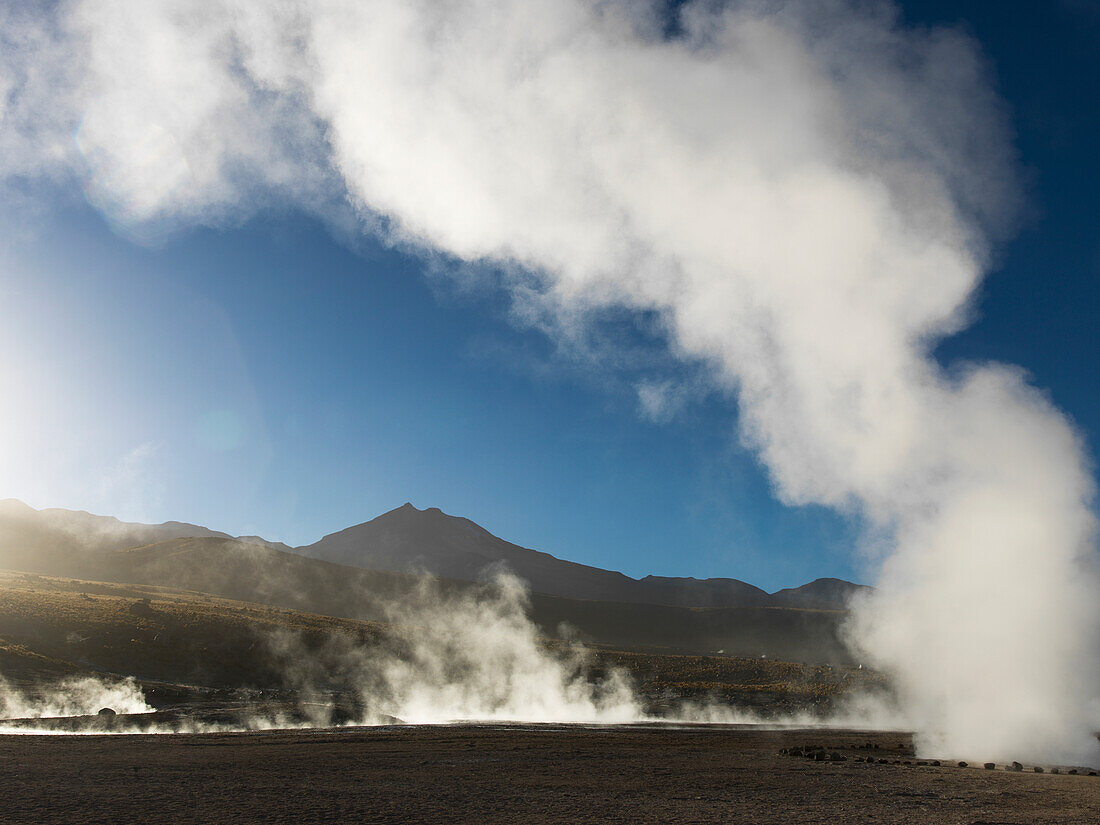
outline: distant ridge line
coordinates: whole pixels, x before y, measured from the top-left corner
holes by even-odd
[[[542,551],[521,547],[498,537],[467,518],[446,514],[436,507],[417,509],[410,501],[369,521],[324,536],[315,543],[294,548],[256,536],[233,536],[198,525],[177,521],[149,524],[123,522],[114,517],[58,508],[37,510],[15,499],[0,500],[0,551],[31,527],[35,544],[81,552],[105,552],[144,546],[177,538],[209,538],[228,539],[362,569],[398,573],[425,572],[448,579],[479,581],[491,567],[502,564],[527,582],[533,592],[587,601],[618,602],[694,608],[785,608],[842,610],[854,595],[871,588],[836,578],[820,578],[807,584],[770,593],[738,579],[654,576],[633,579],[622,573],[562,559]]]
[[[521,547],[498,537],[469,519],[448,515],[435,506],[421,510],[408,502],[371,520],[327,535],[313,544],[295,548],[296,553],[345,565],[397,572],[421,570],[452,579],[477,580],[488,564],[503,562],[537,592],[570,598],[687,607],[791,607],[815,609],[843,609],[853,595],[870,588],[837,578],[821,578],[799,587],[782,589],[772,594],[736,578],[703,579],[655,576],[633,579],[622,573],[560,559],[542,551]]]

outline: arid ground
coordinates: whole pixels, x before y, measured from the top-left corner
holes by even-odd
[[[188,735],[105,736],[20,735],[0,737],[0,766],[5,780],[0,817],[6,823],[219,823],[541,823],[910,823],[956,825],[1062,823],[1072,825],[1100,822],[1100,777],[1012,771],[971,766],[916,764],[905,734],[844,731],[779,731],[710,727],[636,726],[609,729],[578,726],[466,726],[352,728],[336,731]],[[814,761],[782,750],[823,746],[837,761]]]
[[[908,734],[646,724],[617,727],[562,725],[478,725],[366,727],[278,732],[128,735],[0,734],[0,825],[107,823],[467,823],[907,823],[965,825],[1090,824],[1100,822],[1100,777],[1026,765],[1019,771],[915,759]],[[367,648],[385,643],[393,628],[383,623],[342,619],[178,589],[0,573],[0,669],[10,686],[32,698],[47,686],[73,678],[134,676],[154,714],[5,722],[64,730],[125,729],[192,724],[232,725],[252,716],[300,717],[302,697],[284,682],[286,666],[266,640],[294,635],[306,652],[338,639]],[[615,666],[629,673],[647,712],[661,715],[681,700],[704,700],[774,718],[790,712],[825,712],[854,692],[885,691],[884,677],[860,668],[602,647],[591,649],[595,675]],[[336,711],[347,702],[348,685],[324,685]]]

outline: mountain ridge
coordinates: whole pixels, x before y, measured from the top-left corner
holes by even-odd
[[[502,565],[527,582],[533,592],[573,599],[632,603],[694,608],[743,608],[788,607],[804,609],[842,610],[851,596],[868,588],[836,578],[826,578],[771,593],[735,578],[674,577],[649,575],[636,580],[622,573],[575,562],[506,541],[467,518],[447,514],[435,506],[420,510],[409,502],[365,522],[328,534],[312,544],[295,547],[254,536],[237,537],[187,522],[169,521],[158,524],[125,523],[114,517],[58,508],[37,510],[15,499],[0,500],[0,546],[6,566],[51,568],[50,558],[56,556],[58,570],[70,564],[60,560],[83,552],[104,553],[185,538],[221,539],[259,546],[345,566],[392,573],[423,573],[463,581],[479,581]]]
[[[149,545],[100,553],[82,552],[28,559],[20,572],[24,582],[35,588],[43,577],[64,577],[83,592],[94,592],[100,582],[169,588],[185,593],[225,598],[309,614],[361,621],[393,622],[410,596],[415,599],[427,583],[419,576],[349,567],[230,538],[193,537],[171,539]],[[852,664],[852,657],[842,641],[843,611],[769,607],[696,608],[608,601],[582,600],[531,592],[523,600],[525,613],[544,639],[563,639],[630,650],[685,654],[716,654],[822,664]],[[478,583],[437,577],[428,586],[441,597],[480,598],[486,591]],[[19,625],[21,617],[0,612],[0,638],[6,626]]]
[[[469,519],[449,515],[434,507],[419,509],[408,502],[368,521],[331,533],[314,543],[295,548],[295,552],[334,563],[393,572],[423,571],[447,578],[475,580],[482,576],[487,565],[503,562],[536,592],[571,598],[686,607],[790,607],[828,609],[843,608],[849,598],[866,586],[829,577],[771,594],[739,579],[648,576],[636,580],[622,573],[562,559],[542,551],[516,545],[498,537]]]

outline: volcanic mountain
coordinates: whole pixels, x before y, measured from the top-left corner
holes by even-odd
[[[649,575],[637,580],[621,573],[562,559],[506,541],[468,519],[444,514],[437,506],[421,510],[407,503],[363,524],[337,531],[308,546],[295,548],[253,536],[233,538],[223,532],[180,521],[167,521],[159,525],[134,524],[108,516],[95,516],[82,510],[50,509],[37,510],[13,499],[0,500],[0,566],[65,575],[95,569],[102,554],[147,546],[177,539],[219,539],[301,555],[305,557],[367,570],[400,573],[427,573],[458,581],[479,582],[497,570],[508,570],[526,581],[533,592],[599,602],[622,602],[680,607],[793,607],[815,609],[843,609],[852,595],[865,587],[838,579],[823,579],[770,594],[738,579],[710,579]]]
[[[637,580],[616,572],[564,560],[543,552],[518,546],[498,537],[468,519],[448,515],[433,507],[421,510],[408,503],[367,522],[330,534],[313,544],[296,548],[251,536],[236,538],[198,525],[172,521],[156,525],[128,523],[111,517],[60,509],[36,510],[11,498],[0,502],[0,566],[63,575],[86,573],[102,566],[103,554],[183,539],[208,539],[220,546],[255,546],[360,569],[408,574],[423,573],[461,581],[480,581],[498,570],[509,570],[525,580],[536,593],[575,599],[698,608],[788,607],[806,609],[841,609],[862,586],[838,579],[823,579],[772,594],[733,577],[704,579],[650,576]]]
[[[326,616],[358,620],[387,620],[387,607],[420,585],[423,571],[435,574],[442,589],[472,591],[496,569],[509,569],[530,583],[529,615],[544,636],[557,638],[563,626],[583,641],[623,648],[755,656],[806,662],[851,662],[840,633],[847,598],[862,587],[833,578],[770,594],[736,579],[630,578],[620,573],[566,561],[504,541],[468,520],[407,504],[371,521],[328,536],[311,546],[295,549],[251,536],[234,538],[194,524],[171,522],[158,525],[130,524],[112,518],[62,510],[37,510],[12,500],[0,502],[0,567],[35,575],[180,589]]]
[[[421,510],[408,503],[372,520],[332,534],[311,545],[296,548],[296,553],[340,564],[376,570],[400,572],[422,571],[453,579],[476,581],[502,565],[527,581],[534,592],[579,599],[688,607],[788,607],[834,609],[843,608],[852,594],[864,587],[838,579],[823,579],[773,594],[734,578],[703,579],[651,576],[636,580],[621,573],[567,561],[537,550],[524,548],[497,537],[468,519],[448,515],[435,508]]]

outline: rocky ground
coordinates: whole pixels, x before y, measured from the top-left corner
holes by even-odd
[[[0,771],[5,780],[0,815],[4,823],[219,823],[489,823],[832,823],[911,823],[955,825],[1081,825],[1100,821],[1100,777],[1051,769],[970,766],[913,759],[909,736],[895,733],[750,729],[656,725],[613,728],[553,725],[360,728],[331,731],[184,735],[0,735]]]

